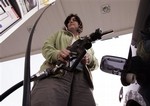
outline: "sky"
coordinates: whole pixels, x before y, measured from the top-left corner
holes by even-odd
[[[119,102],[119,97],[118,99],[120,89],[122,86],[120,80],[120,76],[114,75],[109,74],[102,71],[101,71],[99,67],[98,68],[98,69],[92,72],[94,87],[93,93],[97,106],[121,106],[121,104]],[[117,56],[127,58],[131,41],[132,34],[128,34],[126,35],[120,36],[117,38],[101,41],[96,41],[96,42],[92,44],[92,46],[95,52],[95,55],[100,63],[102,56],[107,55]],[[22,58],[16,59],[0,63],[0,94],[4,93],[7,90],[16,84],[24,79],[24,57]],[[23,91],[23,87],[21,87],[12,93],[2,101],[0,102],[0,106],[22,106]],[[37,54],[32,56],[31,57],[31,65],[30,69],[31,71],[31,75],[32,75],[38,72],[40,66],[43,62],[44,60],[43,56],[41,54]],[[32,87],[32,82],[31,85]]]

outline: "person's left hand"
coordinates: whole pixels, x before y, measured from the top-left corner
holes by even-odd
[[[81,62],[82,64],[89,65],[90,61],[90,56],[87,52],[83,58],[82,58]]]

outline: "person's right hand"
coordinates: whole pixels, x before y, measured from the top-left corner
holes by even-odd
[[[58,60],[61,60],[63,62],[67,62],[67,57],[69,56],[70,52],[69,50],[65,49],[64,49],[60,51],[58,55]]]

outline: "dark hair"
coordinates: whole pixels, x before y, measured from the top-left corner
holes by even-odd
[[[67,25],[72,17],[76,17],[75,18],[77,21],[79,25],[79,29],[77,30],[80,34],[83,30],[83,25],[81,20],[78,16],[77,14],[70,14],[66,19],[64,22],[64,23],[67,28]]]

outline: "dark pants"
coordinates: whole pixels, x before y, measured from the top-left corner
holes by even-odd
[[[89,86],[86,80],[85,79],[83,72],[79,72],[73,73],[71,72],[67,72],[63,77],[59,78],[55,78],[49,77],[40,81],[37,82],[32,91],[31,98],[31,106],[96,106],[92,92],[92,91]],[[73,76],[74,73],[74,77]]]

